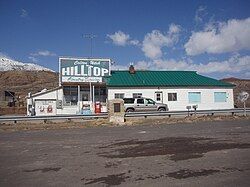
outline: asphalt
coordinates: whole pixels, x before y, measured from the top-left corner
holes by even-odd
[[[94,127],[78,129],[26,131],[10,132],[0,132],[0,186],[118,186],[238,186],[250,186],[250,120],[237,120],[235,121],[201,122],[190,124],[154,125],[147,125],[112,127]]]

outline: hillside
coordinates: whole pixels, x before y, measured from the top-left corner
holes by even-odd
[[[15,95],[20,95],[21,99],[25,98],[29,92],[36,93],[40,91],[45,88],[50,89],[58,86],[58,73],[53,72],[49,71],[21,71],[14,70],[10,71],[6,71],[0,72],[0,91],[1,93],[6,90],[15,92],[17,94]]]
[[[36,93],[40,91],[45,88],[50,89],[54,87],[58,86],[58,73],[56,73],[50,69],[33,63],[25,63],[5,57],[6,56],[0,56],[0,98],[1,106],[6,106],[6,102],[2,100],[4,100],[4,91],[10,91],[15,92],[15,96],[20,96],[20,101],[26,102],[25,98],[29,92]]]
[[[235,105],[238,107],[243,107],[243,104],[237,100],[237,97],[240,92],[245,91],[249,93],[250,95],[250,81],[249,79],[245,79],[229,78],[224,78],[226,79],[222,79],[222,81],[234,84],[235,85],[237,86],[234,89],[234,97]],[[246,103],[246,106],[249,107],[250,107],[250,98],[249,98]]]

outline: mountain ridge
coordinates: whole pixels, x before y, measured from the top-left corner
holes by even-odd
[[[13,70],[30,71],[45,71],[54,72],[54,71],[50,69],[37,64],[31,63],[24,63],[19,61],[13,60],[9,58],[4,57],[0,57],[0,71],[9,71]]]

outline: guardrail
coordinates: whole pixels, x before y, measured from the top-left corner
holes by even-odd
[[[158,116],[167,116],[171,117],[173,115],[183,115],[190,116],[198,114],[205,114],[209,115],[220,114],[230,113],[233,115],[239,113],[244,113],[244,108],[234,108],[236,109],[232,109],[216,110],[201,110],[179,111],[175,111],[157,112],[159,111],[151,112],[139,112],[127,113],[126,112],[125,117],[137,117]],[[250,112],[250,108],[246,108],[246,112]]]
[[[207,115],[221,114],[225,114],[225,113],[234,115],[235,114],[242,113],[242,114],[250,112],[250,108],[246,108],[245,112],[243,108],[236,108],[234,109],[214,110],[204,110],[176,111],[172,111],[160,112],[156,111],[144,112],[137,112],[125,113],[125,118],[132,117],[137,117],[158,116],[167,116],[171,117],[176,115],[176,116],[180,115],[187,116],[202,114]],[[12,122],[17,123],[17,121],[30,121],[41,120],[45,122],[46,124],[47,120],[60,120],[67,119],[65,120],[78,119],[84,119],[82,120],[91,119],[104,118],[108,118],[108,113],[99,113],[101,114],[81,115],[65,115],[45,116],[8,116],[0,117],[0,123],[3,122],[14,121]]]
[[[15,124],[18,121],[28,121],[39,120],[43,120],[46,124],[47,120],[60,120],[64,119],[68,120],[75,119],[91,119],[102,118],[106,118],[108,117],[108,113],[100,113],[100,114],[82,115],[63,115],[45,116],[12,116],[0,117],[0,123],[3,122],[13,121]]]

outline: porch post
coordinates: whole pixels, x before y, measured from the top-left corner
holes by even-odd
[[[91,82],[89,83],[90,91],[90,97],[89,95],[90,98],[91,103],[92,101],[92,89]]]
[[[80,101],[80,85],[78,85],[78,104],[79,112],[81,110]]]
[[[95,101],[95,86],[93,84],[93,97],[92,95],[93,101],[93,105]]]

